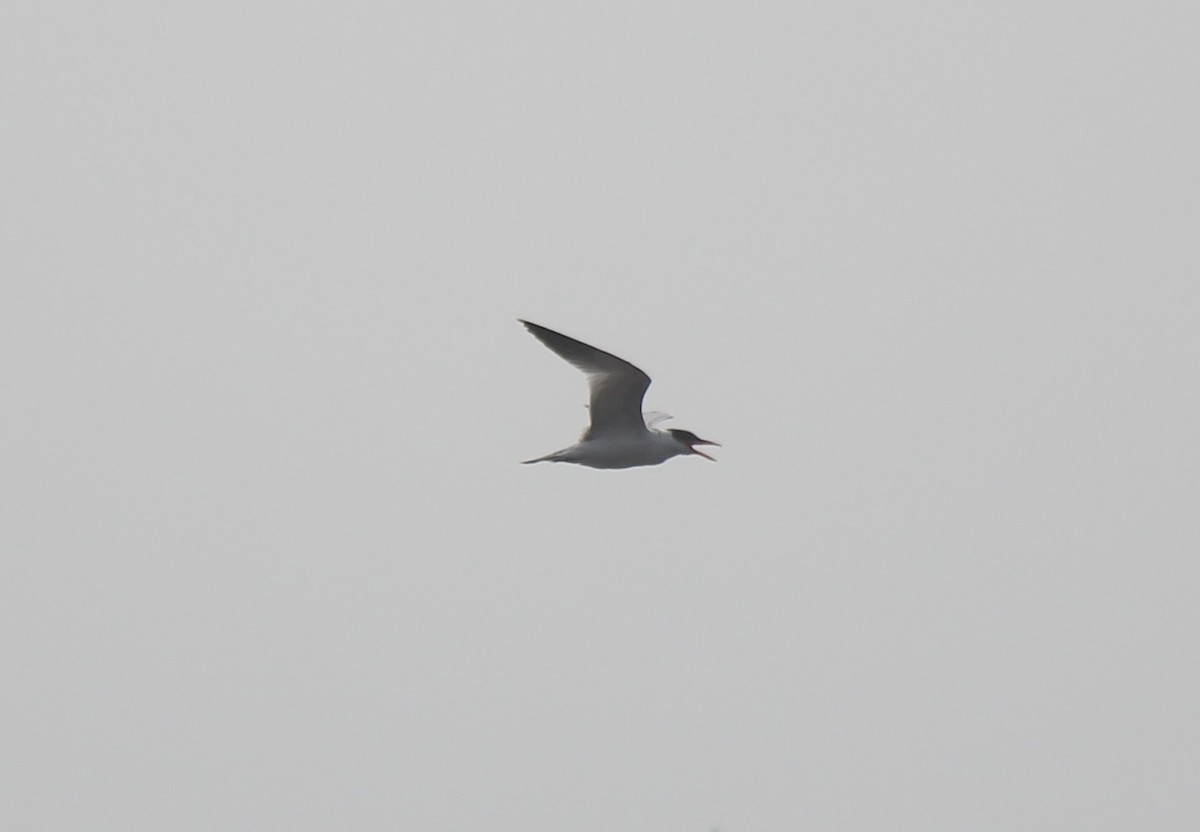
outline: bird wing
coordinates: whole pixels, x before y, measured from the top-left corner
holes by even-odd
[[[522,320],[522,324],[547,347],[588,376],[590,392],[590,427],[583,438],[593,438],[599,435],[626,433],[644,433],[646,429],[641,410],[642,401],[651,379],[636,366],[611,354],[539,325]]]

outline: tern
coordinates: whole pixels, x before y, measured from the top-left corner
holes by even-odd
[[[590,394],[590,424],[577,444],[544,456],[528,460],[524,464],[546,461],[572,463],[594,468],[613,469],[657,465],[677,455],[697,455],[714,462],[714,458],[697,449],[698,445],[720,446],[715,442],[702,439],[689,431],[676,429],[662,430],[653,427],[656,423],[672,417],[659,413],[642,414],[642,400],[651,380],[642,370],[627,361],[575,339],[528,321],[520,320],[530,333],[563,359],[588,375]]]

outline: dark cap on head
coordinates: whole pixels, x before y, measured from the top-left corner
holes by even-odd
[[[711,461],[715,461],[712,457],[696,449],[695,445],[704,445],[719,446],[719,443],[702,439],[690,431],[679,429],[670,429],[669,432],[675,440],[681,444],[686,446],[691,453],[701,456]]]

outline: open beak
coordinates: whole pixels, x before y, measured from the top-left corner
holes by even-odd
[[[716,462],[716,459],[701,451],[694,446],[699,445],[703,445],[721,447],[719,443],[707,440],[698,440],[690,445],[691,452],[711,461]]]

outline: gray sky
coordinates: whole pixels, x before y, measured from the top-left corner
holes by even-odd
[[[1200,810],[1198,627],[1200,113],[1194,3],[972,3],[32,3],[8,3],[0,24],[3,410],[0,414],[1,827],[25,830],[418,830],[422,832],[765,832],[769,830],[1192,830]],[[586,421],[583,378],[522,331],[520,315],[632,359],[655,379],[646,404],[723,445],[716,465],[694,458],[619,473],[516,462],[570,444]]]

